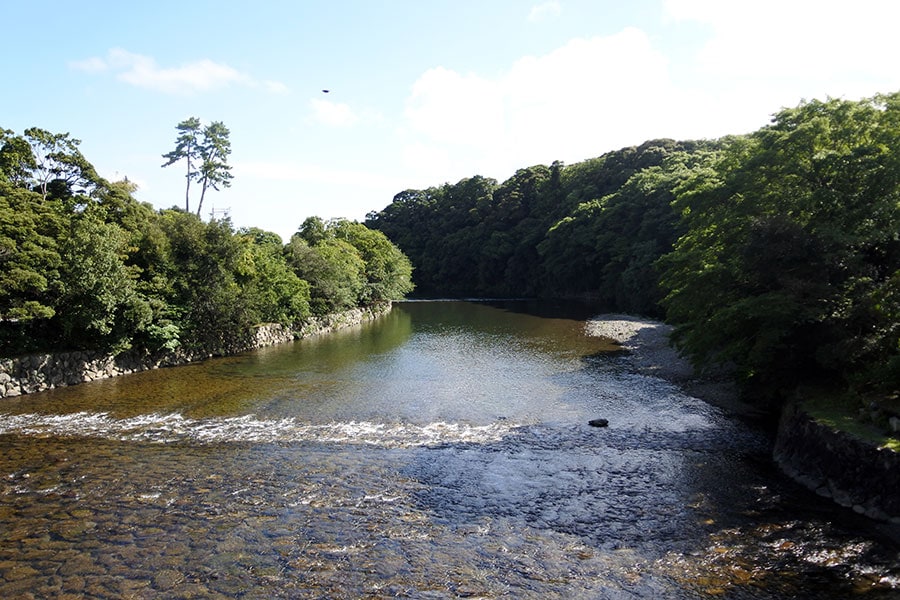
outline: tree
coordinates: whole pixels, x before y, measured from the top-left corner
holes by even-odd
[[[231,152],[228,128],[220,121],[215,121],[203,128],[198,118],[192,117],[178,124],[176,128],[179,133],[174,150],[163,155],[166,160],[162,167],[169,166],[184,159],[186,163],[185,211],[190,213],[190,190],[191,182],[197,182],[201,187],[201,194],[196,213],[199,217],[206,192],[209,187],[217,191],[222,187],[230,187],[232,176],[227,160]]]
[[[414,289],[411,279],[412,266],[409,260],[382,232],[370,229],[363,224],[346,220],[338,220],[331,223],[330,230],[337,239],[345,241],[357,249],[365,264],[366,287],[359,300],[367,304],[401,299]]]
[[[249,309],[257,322],[277,322],[287,326],[292,325],[309,316],[310,286],[305,280],[300,279],[287,263],[281,239],[277,234],[254,228],[241,230],[238,235],[243,243],[243,252],[237,264],[237,276]]]
[[[101,221],[91,210],[73,216],[70,230],[61,244],[62,265],[61,270],[62,292],[55,319],[59,323],[63,346],[107,350],[117,353],[131,348],[134,336],[143,331],[151,322],[153,314],[149,302],[135,291],[136,272],[124,264],[127,248],[127,235],[119,226]]]
[[[55,134],[41,128],[33,127],[25,130],[24,136],[17,136],[11,131],[0,128],[0,178],[16,186],[36,191],[45,199],[51,196],[61,199],[67,199],[77,194],[91,195],[106,183],[79,149],[81,141],[72,137],[69,133]]]
[[[700,364],[724,360],[732,364],[760,398],[776,399],[804,379],[832,377],[847,381],[874,365],[881,365],[898,355],[896,284],[900,259],[900,94],[855,102],[838,100],[814,101],[777,113],[772,124],[746,137],[734,138],[711,169],[700,171],[676,192],[676,206],[683,215],[686,231],[663,262],[667,318],[676,325],[675,335],[680,347]]]
[[[78,193],[89,195],[105,183],[99,176],[93,166],[84,156],[78,147],[82,141],[71,137],[69,133],[55,134],[39,128],[30,128],[25,131],[25,137],[29,141],[36,164],[32,176],[38,190],[45,198],[53,191],[57,197],[66,198]]]
[[[319,315],[348,309],[357,306],[366,286],[365,263],[356,249],[345,241],[333,238],[326,238],[315,246],[311,246],[300,234],[294,234],[285,250],[287,262],[299,278],[308,282],[310,287],[310,306],[313,313]]]
[[[200,120],[194,116],[179,123],[176,127],[179,134],[176,140],[176,148],[162,156],[167,160],[161,167],[169,166],[184,159],[186,163],[186,176],[185,211],[189,213],[189,198],[191,182],[197,179],[199,173],[195,164],[201,161],[199,133],[201,126]]]
[[[51,318],[55,313],[59,288],[59,269],[62,262],[57,243],[64,219],[53,203],[44,201],[38,193],[22,188],[16,188],[0,180],[0,322],[8,329],[20,329],[30,321]]]
[[[299,236],[302,239],[310,246],[316,246],[327,238],[326,225],[324,221],[319,216],[312,216],[305,219],[295,235]]]
[[[237,280],[242,249],[240,240],[235,236],[227,219],[204,223],[194,214],[173,210],[163,211],[162,225],[169,242],[170,280],[172,293],[170,304],[179,308],[178,326],[183,335],[182,345],[212,353],[221,353],[244,344],[257,319],[248,308],[246,299]]]
[[[24,137],[15,135],[14,131],[0,128],[0,180],[6,181],[17,187],[25,188],[29,187],[28,182],[32,171],[37,165],[30,144]]]
[[[227,163],[227,159],[231,151],[231,147],[229,138],[230,132],[222,122],[216,121],[204,128],[201,142],[199,146],[199,151],[201,162],[198,175],[201,186],[201,194],[196,213],[199,217],[207,188],[211,188],[217,191],[222,187],[230,187],[233,176],[230,172],[231,168]]]

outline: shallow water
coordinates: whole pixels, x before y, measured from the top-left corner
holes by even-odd
[[[899,552],[874,523],[829,504],[782,479],[769,463],[767,437],[659,379],[633,374],[605,341],[585,336],[583,320],[522,304],[403,303],[379,321],[346,332],[201,364],[134,375],[3,401],[0,424],[0,597],[183,598],[847,598],[896,598],[900,592]],[[589,428],[588,419],[608,417],[609,428]]]

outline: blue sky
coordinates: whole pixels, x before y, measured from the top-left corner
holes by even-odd
[[[107,179],[127,178],[139,184],[138,198],[161,208],[183,205],[184,179],[180,166],[161,168],[163,154],[173,149],[177,123],[191,116],[224,123],[231,130],[233,187],[207,196],[203,218],[211,207],[229,208],[235,227],[256,226],[289,237],[307,216],[363,218],[367,212],[384,208],[399,191],[451,182],[477,174],[504,180],[521,167],[561,160],[569,164],[656,137],[705,138],[752,131],[766,124],[774,111],[810,98],[840,97],[853,99],[900,90],[899,2],[892,0],[818,1],[798,0],[589,0],[201,1],[195,0],[140,2],[0,0],[4,45],[4,91],[0,97],[0,126],[20,133],[31,125],[81,138],[81,149]]]

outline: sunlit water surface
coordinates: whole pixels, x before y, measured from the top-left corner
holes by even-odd
[[[422,302],[397,305],[389,315],[363,327],[230,358],[134,375],[3,401],[0,411],[0,597],[184,598],[897,598],[900,594],[899,551],[876,524],[833,506],[785,481],[770,465],[766,435],[659,380],[634,373],[606,341],[584,335],[584,316],[521,303]],[[609,418],[609,428],[589,428],[588,419]]]

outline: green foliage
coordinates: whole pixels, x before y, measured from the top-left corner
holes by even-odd
[[[55,204],[45,200],[37,193],[0,182],[0,322],[27,321],[34,319],[48,319],[54,315],[59,285],[59,269],[62,261],[57,244],[57,239],[63,224]]]
[[[62,289],[56,315],[62,334],[61,342],[65,347],[108,349],[116,353],[129,349],[134,335],[143,331],[152,320],[152,311],[147,300],[137,293],[134,282],[134,273],[123,262],[127,238],[125,232],[115,224],[105,223],[88,212],[75,215],[61,246],[62,265],[61,272]]]
[[[328,235],[326,231],[326,224],[322,218],[315,216],[306,218],[298,230],[297,235],[310,246],[315,246],[327,239]]]
[[[0,128],[0,181],[7,182],[19,188],[27,188],[32,170],[36,168],[37,164],[30,145],[24,137],[15,135],[15,131]]]
[[[287,248],[287,262],[299,277],[309,282],[310,290],[310,304],[312,312],[318,315],[345,310],[358,305],[365,289],[365,263],[357,250],[347,242],[333,238],[324,239],[314,246],[310,246],[300,234],[295,234]]]
[[[716,144],[657,140],[570,166],[555,162],[550,167],[539,165],[520,170],[503,183],[477,176],[435,188],[402,191],[385,210],[368,215],[366,224],[385,233],[416,265],[415,282],[420,293],[437,296],[471,295],[516,297],[589,295],[604,302],[608,308],[651,314],[659,314],[657,278],[653,265],[658,257],[669,251],[679,232],[677,215],[671,207],[672,189]]]
[[[364,304],[370,304],[400,299],[413,290],[412,266],[409,260],[382,232],[370,229],[363,224],[340,219],[332,224],[329,231],[337,240],[342,240],[355,248],[364,264],[365,285],[357,302]]]
[[[312,311],[316,314],[323,314],[353,307],[400,299],[412,290],[412,266],[409,260],[382,232],[373,230],[360,223],[339,219],[327,223],[316,216],[306,219],[288,245],[285,251],[288,263],[301,278],[309,282]]]
[[[289,327],[310,315],[310,287],[308,282],[298,277],[286,262],[280,237],[272,233],[253,228],[239,232],[242,243],[242,256],[238,265],[237,275],[250,311],[256,322],[278,322]]]
[[[178,133],[175,148],[162,156],[167,161],[161,166],[165,167],[184,160],[186,167],[185,211],[190,212],[190,187],[192,182],[197,182],[201,187],[201,193],[196,212],[199,217],[207,189],[218,190],[222,187],[230,187],[233,176],[227,160],[231,152],[230,131],[221,121],[215,121],[204,127],[198,118],[192,117],[183,121],[176,126]]]
[[[175,126],[178,132],[175,149],[161,156],[167,161],[161,166],[166,167],[184,159],[186,166],[185,212],[190,212],[190,188],[191,182],[196,180],[199,174],[197,163],[201,162],[199,147],[200,143],[199,137],[201,125],[200,120],[195,117],[190,117]]]
[[[399,298],[412,289],[410,261],[381,233],[348,221],[326,223],[317,217],[309,218],[286,247],[278,235],[254,228],[234,232],[228,220],[202,221],[198,215],[175,209],[160,212],[132,197],[137,187],[127,180],[111,183],[100,178],[78,150],[78,140],[32,127],[22,136],[0,128],[0,355],[10,356],[36,350],[93,349],[118,353],[131,349],[151,352],[183,349],[215,354],[246,346],[258,324],[274,321],[292,327],[310,316]],[[165,156],[170,164],[186,158],[188,164],[187,180],[213,189],[230,184],[228,130],[219,122],[202,129],[196,118],[180,123],[176,149]]]
[[[227,164],[227,159],[231,152],[231,146],[229,138],[230,132],[223,122],[217,121],[211,123],[203,129],[202,138],[199,148],[201,162],[198,173],[199,181],[201,185],[201,194],[197,209],[197,215],[200,215],[206,192],[208,188],[218,191],[222,187],[230,187],[233,176],[231,172],[231,166]]]
[[[730,366],[757,398],[776,403],[797,384],[811,378],[847,383],[861,389],[895,387],[900,373],[900,93],[855,102],[835,100],[809,102],[777,113],[771,125],[751,134],[707,142],[652,141],[573,165],[523,168],[503,184],[477,177],[423,190],[404,190],[382,211],[368,215],[367,224],[383,232],[412,258],[418,290],[428,295],[585,296],[598,300],[607,309],[665,317],[676,325],[675,337],[681,349],[701,367],[722,363]]]
[[[226,352],[228,348],[242,344],[256,320],[251,312],[236,278],[237,269],[242,250],[239,240],[232,233],[230,223],[223,221],[203,222],[196,215],[169,209],[162,214],[162,225],[169,242],[170,271],[167,276],[171,282],[172,295],[170,304],[180,307],[180,320],[183,344],[193,348],[200,348],[216,353]]]
[[[900,267],[900,110],[896,95],[857,102],[834,100],[809,102],[778,113],[771,125],[746,137],[732,139],[711,169],[699,172],[679,189],[676,207],[682,212],[686,232],[663,262],[668,318],[675,324],[678,343],[699,364],[730,362],[758,396],[776,401],[778,394],[809,378],[838,377],[849,381],[854,375],[894,360],[898,352],[897,309],[894,278]]]

